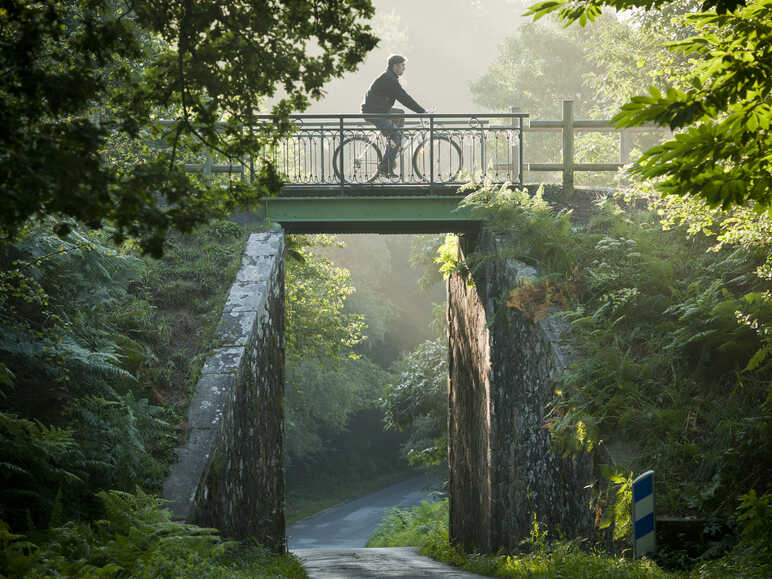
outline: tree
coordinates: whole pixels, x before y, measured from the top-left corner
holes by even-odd
[[[349,271],[336,265],[329,259],[313,252],[314,245],[323,247],[336,243],[335,239],[322,235],[310,237],[291,238],[291,251],[295,258],[288,261],[286,287],[286,348],[289,361],[312,358],[330,361],[336,361],[346,357],[355,357],[353,347],[364,340],[366,325],[362,315],[344,312],[345,301],[356,291],[351,283]]]
[[[669,87],[665,92],[652,88],[649,95],[633,97],[614,119],[618,127],[638,126],[648,121],[680,131],[670,140],[645,152],[632,170],[643,177],[661,179],[658,186],[662,193],[693,196],[706,201],[710,207],[757,204],[760,209],[770,209],[772,204],[772,136],[770,132],[772,85],[772,0],[706,0],[700,12],[686,16],[687,21],[697,29],[699,34],[667,44],[673,50],[691,56],[693,64],[684,81],[686,88]],[[550,0],[531,6],[527,13],[537,18],[558,10],[560,19],[568,24],[578,21],[582,26],[599,16],[603,6],[625,9],[641,8],[645,10],[661,9],[666,3],[661,0],[590,0],[582,2]]]
[[[307,107],[310,98],[320,98],[325,81],[355,68],[377,41],[364,21],[374,13],[370,0],[342,0],[331,4],[307,0],[218,1],[70,0],[55,3],[4,0],[0,9],[0,192],[3,211],[0,215],[0,239],[13,239],[33,215],[69,216],[96,228],[109,221],[119,239],[128,235],[138,237],[144,250],[159,255],[165,232],[171,226],[186,232],[211,218],[254,203],[279,187],[279,174],[269,161],[261,164],[252,184],[230,179],[222,187],[185,172],[179,163],[183,151],[198,155],[204,147],[235,163],[275,145],[279,137],[290,130],[287,113]],[[274,96],[280,87],[284,95],[273,108],[277,122],[257,124],[263,98]],[[169,114],[178,120],[172,126],[159,126],[151,121]],[[68,231],[65,220],[57,231]]]
[[[584,80],[585,75],[598,69],[586,56],[582,36],[588,36],[537,23],[530,23],[520,28],[516,34],[507,38],[499,47],[499,54],[491,63],[486,74],[471,84],[470,88],[475,102],[489,109],[507,112],[512,105],[521,110],[542,117],[547,113],[559,112],[559,98],[575,98],[579,95],[591,92]],[[593,102],[594,98],[590,97],[584,101]]]
[[[448,372],[447,351],[447,338],[442,337],[431,340],[427,340],[410,352],[403,355],[394,365],[394,369],[397,373],[396,381],[386,387],[381,404],[385,412],[386,429],[397,430],[410,430],[410,436],[403,446],[403,452],[412,464],[435,465],[447,460],[447,416],[448,404],[447,381]]]

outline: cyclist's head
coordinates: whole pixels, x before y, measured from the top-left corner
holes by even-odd
[[[387,66],[389,70],[394,70],[394,65],[402,65],[407,62],[405,57],[397,54],[394,54],[389,57],[387,62]]]

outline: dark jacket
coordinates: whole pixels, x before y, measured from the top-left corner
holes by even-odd
[[[395,101],[398,101],[411,110],[417,113],[426,113],[425,109],[418,104],[400,85],[398,77],[393,71],[389,69],[377,78],[372,84],[367,92],[361,109],[363,113],[367,114],[378,113],[388,113],[393,106]]]

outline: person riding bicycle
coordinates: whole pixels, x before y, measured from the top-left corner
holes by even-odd
[[[400,55],[394,54],[388,58],[386,71],[373,81],[364,98],[361,108],[363,114],[382,114],[386,116],[371,117],[366,119],[376,126],[387,139],[388,145],[382,161],[378,168],[378,174],[393,178],[398,176],[393,173],[396,157],[401,145],[402,134],[400,128],[403,124],[404,109],[392,108],[396,100],[414,112],[419,114],[427,112],[400,86],[399,77],[405,72],[406,58]]]

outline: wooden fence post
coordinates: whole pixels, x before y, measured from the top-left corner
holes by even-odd
[[[562,161],[563,169],[563,176],[562,183],[564,199],[568,200],[573,197],[574,189],[574,116],[573,100],[563,100],[562,136],[563,142],[563,157]]]
[[[620,132],[620,163],[624,165],[628,164],[630,161],[630,155],[632,148],[632,135],[630,131],[623,128]]]
[[[524,184],[524,173],[520,161],[519,141],[512,140],[510,143],[510,163],[511,181],[514,183],[516,179],[519,181],[518,185],[523,188]],[[517,126],[517,122],[515,117],[511,117],[511,125],[514,131]],[[510,112],[513,114],[521,111],[520,109],[514,106],[510,106]],[[483,165],[486,160],[483,159]]]

